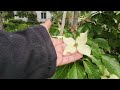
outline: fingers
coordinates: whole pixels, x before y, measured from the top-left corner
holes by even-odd
[[[68,53],[64,56],[68,56],[72,54],[71,53]]]
[[[75,53],[72,53],[74,54],[68,53],[68,54],[64,56],[63,53],[64,49],[66,45],[64,44],[63,40],[54,38],[51,38],[56,51],[57,57],[57,61],[56,65],[59,66],[71,63],[76,61],[83,57],[84,56],[76,51]]]
[[[63,59],[61,64],[60,65],[68,64],[76,61],[82,58],[84,56],[82,54],[78,53],[73,53],[75,54],[63,56]]]
[[[77,49],[74,53],[72,53],[67,52],[67,54],[63,56],[69,56],[73,54],[77,53]]]
[[[51,38],[52,41],[54,46],[56,46],[60,44],[63,44],[63,40],[54,38]]]
[[[72,55],[74,57],[75,61],[80,59],[84,56],[83,55],[79,53],[76,53]]]
[[[60,66],[63,60],[63,58],[60,52],[59,54],[57,51],[57,58],[56,65],[59,66]]]
[[[62,56],[63,54],[64,49],[62,44],[55,46],[55,48],[56,52],[61,53]]]

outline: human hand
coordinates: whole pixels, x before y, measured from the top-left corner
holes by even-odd
[[[55,49],[56,51],[57,57],[57,61],[56,66],[59,66],[71,63],[72,62],[74,62],[78,60],[84,56],[76,51],[75,53],[71,54],[70,53],[66,55],[63,55],[63,53],[65,45],[63,41],[64,40],[59,39],[51,38],[52,41]],[[49,30],[52,24],[51,20],[49,19],[48,19],[42,24],[40,25],[42,25],[48,30]]]
[[[48,30],[49,30],[52,24],[52,23],[51,19],[47,19],[44,23],[40,24],[42,25]]]
[[[63,53],[65,45],[61,39],[58,39],[52,38],[52,41],[56,51],[57,57],[57,61],[56,66],[59,66],[71,63],[76,61],[82,58],[84,56],[76,51],[75,53],[71,54],[70,53],[66,55],[63,55]]]

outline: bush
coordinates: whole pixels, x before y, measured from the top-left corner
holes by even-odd
[[[7,32],[14,32],[25,29],[26,28],[30,26],[24,22],[20,20],[11,20],[8,22],[4,22],[4,27]]]

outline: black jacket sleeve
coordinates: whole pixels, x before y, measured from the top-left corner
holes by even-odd
[[[0,30],[0,79],[46,79],[51,77],[55,72],[56,66],[56,62],[57,56],[53,45],[49,35],[45,27],[41,25],[40,26],[36,26],[30,27],[25,30],[13,33],[8,33],[2,30]]]

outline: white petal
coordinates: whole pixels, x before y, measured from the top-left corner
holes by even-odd
[[[73,46],[75,45],[75,40],[73,38],[69,38],[63,37],[63,40],[66,45]]]
[[[78,45],[85,45],[87,41],[87,35],[88,31],[84,32],[86,33],[81,33],[80,36],[79,35],[76,39],[76,43],[78,43]]]
[[[109,79],[119,79],[119,77],[114,74],[111,74]]]
[[[79,46],[81,44],[80,37],[79,35],[76,39],[76,42]]]
[[[76,47],[74,46],[66,46],[64,50],[63,55],[66,55],[68,53],[74,53],[76,51]]]
[[[91,54],[91,50],[90,46],[86,45],[81,45],[83,46],[77,46],[77,48],[78,52],[84,55],[90,56]]]
[[[109,79],[105,76],[101,76],[101,79]]]

